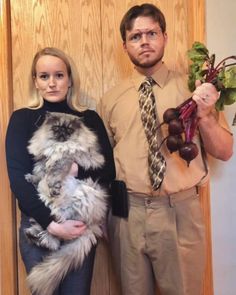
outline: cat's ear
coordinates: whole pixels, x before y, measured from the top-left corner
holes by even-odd
[[[51,118],[52,120],[54,116],[53,113],[47,111],[45,115],[45,118],[48,122]]]
[[[52,116],[52,112],[51,114],[48,110],[46,113],[46,117],[48,118]]]

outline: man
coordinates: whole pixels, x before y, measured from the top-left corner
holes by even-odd
[[[198,128],[199,132],[193,139],[199,150],[198,156],[187,166],[185,161],[176,153],[170,153],[164,143],[160,149],[156,148],[156,155],[159,161],[154,170],[157,180],[156,184],[149,167],[149,153],[151,144],[148,135],[147,124],[143,122],[143,115],[141,99],[143,95],[143,83],[147,77],[152,77],[150,84],[155,96],[156,113],[160,123],[164,112],[167,108],[175,107],[188,98],[190,94],[187,88],[187,82],[182,76],[167,69],[162,60],[167,40],[166,25],[164,16],[158,8],[150,4],[145,4],[132,7],[124,16],[121,22],[120,28],[124,49],[135,66],[135,73],[128,79],[107,93],[101,100],[99,109],[114,148],[114,156],[116,165],[117,179],[126,182],[129,200],[129,217],[125,218],[110,215],[109,225],[110,240],[118,274],[121,279],[122,295],[150,295],[155,293],[156,284],[163,295],[200,295],[205,262],[205,235],[197,189],[207,178],[208,173],[204,155],[205,151],[217,159],[228,160],[232,154],[233,139],[221,114],[215,114],[214,106],[219,94],[211,83],[196,83],[196,89],[192,96],[197,104]],[[155,131],[158,135],[158,146],[163,138],[168,135],[167,124]],[[204,153],[200,145],[204,147]]]

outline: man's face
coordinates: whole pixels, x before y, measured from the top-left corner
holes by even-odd
[[[140,16],[134,20],[132,29],[126,32],[126,40],[123,45],[130,59],[136,66],[138,70],[142,71],[157,70],[161,63],[167,41],[167,34],[162,32],[160,27],[158,23],[154,21],[151,17],[144,17]]]

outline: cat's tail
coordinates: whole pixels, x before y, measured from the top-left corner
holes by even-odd
[[[46,291],[46,295],[52,295],[54,291],[60,283],[68,273],[69,271],[77,269],[81,266],[85,258],[91,250],[92,246],[96,244],[97,240],[96,236],[101,236],[101,230],[97,225],[94,234],[94,230],[87,229],[85,233],[78,238],[72,242],[65,244],[58,250],[49,255],[39,264],[34,267],[27,278],[28,283],[30,289],[33,294],[40,295],[44,295]]]

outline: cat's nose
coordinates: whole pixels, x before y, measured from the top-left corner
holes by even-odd
[[[66,137],[64,134],[60,134],[62,135],[59,135],[57,139],[59,142],[63,142],[66,141],[67,138]]]

